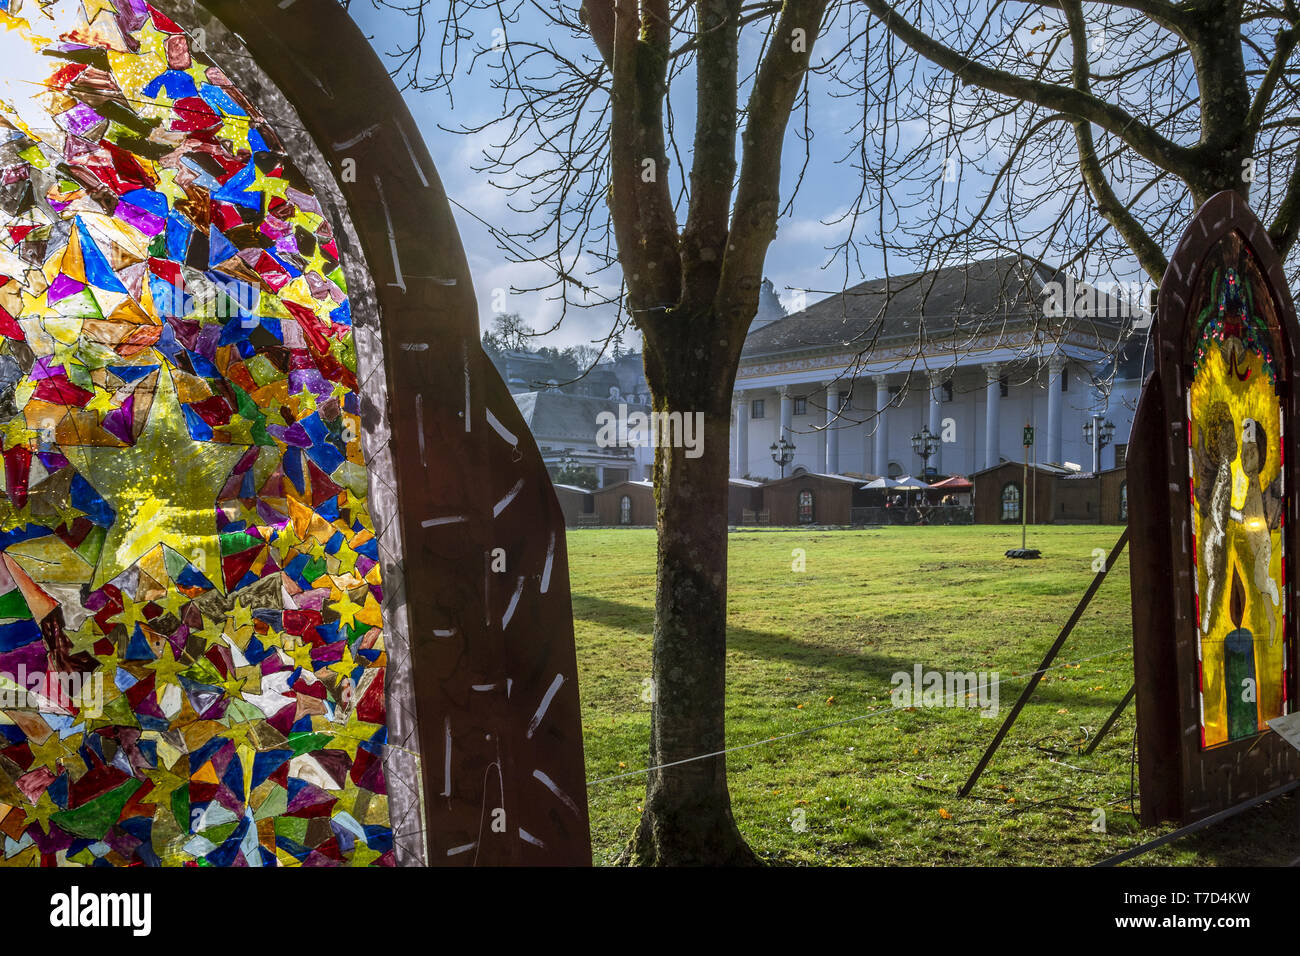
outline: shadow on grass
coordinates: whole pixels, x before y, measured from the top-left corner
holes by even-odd
[[[915,664],[920,663],[926,669],[946,669],[934,663],[875,653],[844,651],[805,641],[793,635],[729,626],[727,644],[729,650],[737,650],[756,658],[796,665],[802,668],[830,670],[859,681],[872,679],[882,681],[885,691],[889,688],[891,675],[900,671],[911,673]],[[572,596],[573,617],[593,624],[613,626],[641,634],[648,639],[653,635],[653,608],[586,595],[574,592]],[[1087,693],[1040,684],[1030,703],[1083,707],[1113,707],[1124,691]],[[1005,709],[1019,696],[1027,679],[1002,672],[1000,694]],[[1051,638],[1046,638],[1042,646],[1047,647]],[[1067,651],[1062,658],[1069,660]]]

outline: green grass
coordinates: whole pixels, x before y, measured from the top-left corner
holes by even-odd
[[[1094,548],[1109,552],[1120,532],[1113,526],[1031,528],[1030,545],[1043,551],[1041,561],[1009,561],[1002,552],[1020,543],[1019,529],[981,526],[835,531],[769,529],[730,534],[727,746],[765,742],[727,756],[734,813],[744,836],[765,860],[788,865],[1088,865],[1165,831],[1141,830],[1130,809],[1134,715],[1131,707],[1092,756],[1080,752],[1133,681],[1127,552],[1121,557],[970,798],[955,796],[1032,672],[1093,577]],[[644,775],[599,783],[600,779],[646,768],[650,704],[641,699],[651,672],[655,532],[578,529],[568,535],[595,862],[612,863],[636,824],[644,794]],[[1283,864],[1300,855],[1294,803],[1286,798],[1150,853],[1142,864]],[[926,670],[999,671],[1000,715],[991,720],[968,708],[895,709],[890,702],[891,675],[920,663]],[[764,741],[862,715],[862,719],[784,740]],[[1093,831],[1097,808],[1106,810],[1106,833]],[[791,570],[796,548],[805,552],[806,571]],[[794,829],[799,809],[807,829]]]

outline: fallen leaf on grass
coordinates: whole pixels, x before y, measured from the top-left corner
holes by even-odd
[[[940,808],[938,812],[941,818],[947,820],[951,820],[952,816],[950,812],[944,808]]]

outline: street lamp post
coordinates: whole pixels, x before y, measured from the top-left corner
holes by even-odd
[[[784,469],[794,460],[795,444],[787,440],[785,436],[781,436],[778,441],[773,443],[770,447],[772,460],[779,466],[781,478],[784,478]]]
[[[939,437],[930,432],[928,426],[923,426],[921,431],[911,437],[911,443],[914,451],[923,461],[922,476],[928,480],[929,476],[928,469],[928,461],[939,448]]]
[[[1094,474],[1100,472],[1101,452],[1112,441],[1115,428],[1114,424],[1111,420],[1102,421],[1103,416],[1095,413],[1090,420],[1084,423],[1083,428],[1085,439],[1092,448],[1093,466],[1092,470]]]

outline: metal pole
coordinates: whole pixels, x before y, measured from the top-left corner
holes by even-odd
[[[976,783],[1009,730],[1032,695],[1043,675],[1059,652],[1127,542],[1129,530],[1126,526],[1110,553],[1102,570],[1097,573],[1069,619],[1033,674],[1023,691],[969,778],[958,792],[958,796],[965,797]]]
[[[1095,867],[1110,867],[1134,858],[1182,837],[1237,815],[1260,804],[1284,795],[1300,786],[1300,781],[1292,781],[1268,792],[1173,831],[1133,848],[1094,864]]]
[[[1095,414],[1092,416],[1093,424],[1092,438],[1093,466],[1092,471],[1094,475],[1098,474],[1100,470],[1101,438],[1101,420],[1102,416]]]
[[[1022,550],[1026,550],[1027,546],[1026,540],[1027,528],[1027,517],[1029,501],[1028,486],[1028,468],[1029,446],[1025,444],[1023,453],[1024,463],[1022,482],[1022,497],[1021,501],[1022,521]],[[1026,428],[1031,427],[1027,425]]]
[[[1093,753],[1100,742],[1106,735],[1135,696],[1136,685],[1133,684],[1098,731],[1082,754],[1089,755]]]

